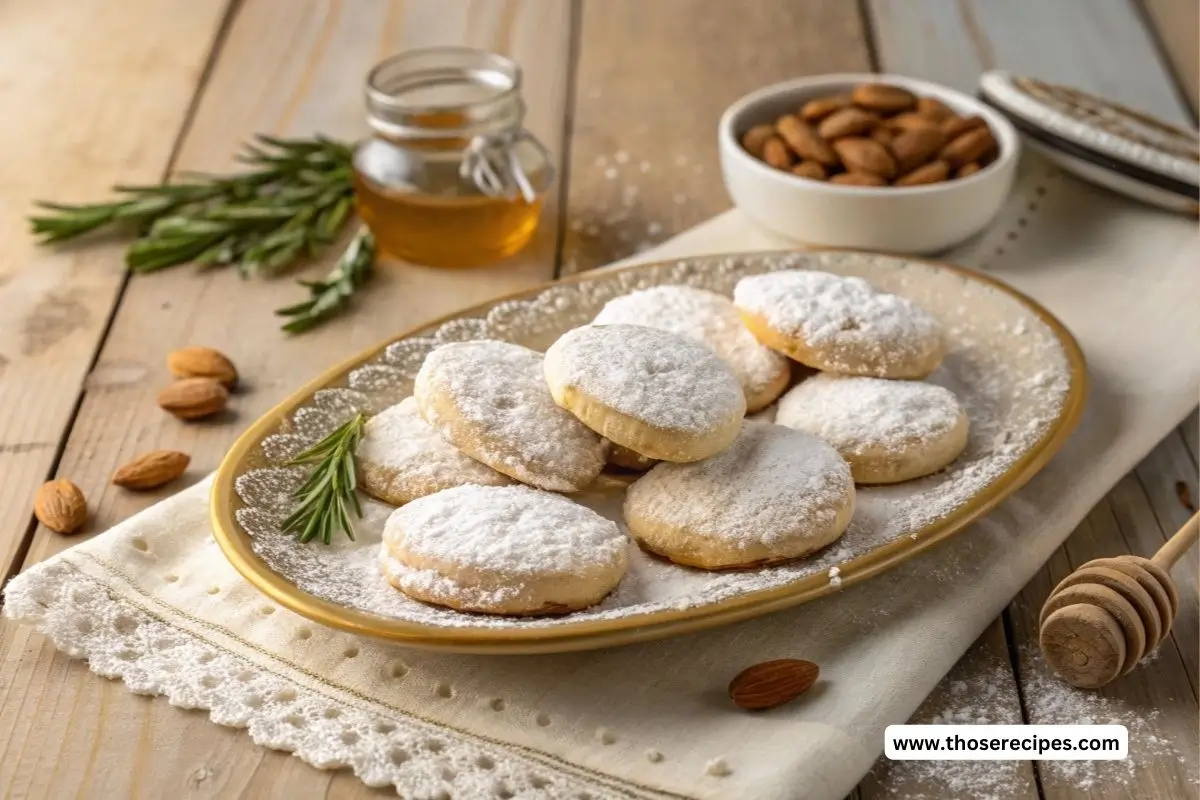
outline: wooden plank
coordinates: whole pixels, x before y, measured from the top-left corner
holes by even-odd
[[[1158,115],[1174,123],[1190,123],[1190,112],[1181,105],[1170,74],[1160,59],[1156,44],[1131,0],[1057,0],[1053,3],[1025,0],[997,3],[984,0],[870,0],[869,6],[878,38],[877,48],[883,69],[936,81],[973,93],[981,71],[998,68],[1071,85]]]
[[[569,205],[570,221],[564,242],[563,273],[589,269],[643,250],[729,207],[718,164],[715,129],[721,111],[741,95],[768,84],[808,74],[839,71],[870,71],[869,54],[856,4],[831,0],[759,0],[753,3],[731,3],[724,0],[584,0],[583,35],[577,72],[570,165]]]
[[[908,724],[983,724],[1022,724],[1023,716],[1002,620],[998,619],[979,638],[967,653],[943,679],[910,719]],[[858,788],[862,800],[878,800],[882,798],[1001,797],[1007,800],[1037,800],[1038,794],[1031,761],[891,761],[882,756]]]
[[[95,0],[58,0],[32,3],[7,3],[0,7],[0,106],[7,122],[0,126],[0,152],[4,153],[0,198],[0,333],[0,504],[7,512],[0,524],[0,581],[10,575],[31,531],[31,500],[51,470],[77,404],[83,380],[105,330],[125,272],[118,246],[46,248],[36,245],[25,218],[36,198],[78,203],[104,195],[113,182],[154,182],[162,177],[224,13],[226,0],[156,2],[137,0],[115,4]]]
[[[1037,622],[1041,607],[1053,586],[1073,569],[1094,558],[1146,550],[1130,540],[1141,535],[1161,542],[1161,533],[1143,493],[1140,506],[1133,502],[1141,489],[1131,474],[1088,516],[1035,579],[1021,593],[1010,608],[1016,645],[1023,655],[1020,675],[1030,722],[1041,724],[1071,724],[1090,714],[1126,725],[1130,730],[1130,762],[1037,762],[1039,778],[1046,799],[1077,798],[1175,797],[1184,795],[1197,776],[1196,698],[1179,650],[1172,641],[1164,644],[1149,661],[1099,692],[1076,691],[1055,680],[1038,654]],[[1128,527],[1133,515],[1139,519],[1136,527]]]
[[[213,469],[235,436],[251,421],[315,373],[382,338],[450,310],[552,278],[557,247],[557,203],[552,198],[538,238],[523,254],[497,266],[464,273],[387,264],[355,313],[304,337],[285,338],[270,310],[298,297],[290,280],[244,284],[231,272],[198,273],[186,268],[135,278],[111,326],[58,471],[78,482],[88,496],[99,531],[182,487],[136,496],[107,485],[112,469],[136,452],[154,447],[173,447],[193,455],[186,483]],[[320,131],[343,138],[362,134],[361,85],[367,70],[383,55],[414,46],[465,44],[511,53],[526,69],[527,125],[556,153],[563,152],[562,127],[569,74],[571,5],[522,0],[482,3],[438,0],[342,3],[247,0],[238,11],[178,159],[179,169],[226,169],[240,143],[256,131],[291,135]],[[205,718],[129,695],[123,687],[93,679],[40,638],[7,626],[0,642],[0,686],[5,686],[0,719],[19,721],[0,734],[0,784],[22,796],[162,797],[169,787],[195,786],[197,795],[261,797],[267,787],[277,797],[373,796],[359,781],[314,770],[287,756],[250,746],[246,734],[210,724]],[[211,424],[186,425],[157,410],[153,397],[168,378],[162,364],[169,349],[200,342],[229,353],[245,376],[246,389],[234,396],[232,413]],[[38,529],[26,563],[40,560],[75,542]],[[177,753],[177,757],[152,762],[152,751]],[[103,781],[85,765],[103,764]],[[329,270],[332,255],[311,274]],[[148,742],[142,750],[128,747],[130,741]]]
[[[1197,40],[1200,35],[1200,5],[1193,0],[1140,0],[1162,47],[1163,55],[1170,63],[1185,99],[1195,114],[1200,108],[1200,47]]]

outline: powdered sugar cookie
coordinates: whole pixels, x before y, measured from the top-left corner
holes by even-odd
[[[663,329],[707,344],[728,364],[741,384],[745,395],[748,412],[754,412],[772,403],[787,387],[790,372],[788,359],[758,342],[742,322],[733,304],[728,298],[710,291],[679,285],[665,285],[637,291],[608,301],[592,324],[637,324]]]
[[[627,540],[616,524],[589,509],[560,496],[521,486],[498,487],[462,486],[418,499],[394,511],[386,521],[379,558],[380,568],[387,580],[410,597],[463,611],[517,615],[536,615],[564,613],[594,605],[616,587],[626,572],[628,560]]]
[[[928,312],[903,297],[878,291],[862,279],[806,270],[774,272],[742,278],[735,287],[734,302],[746,325],[760,342],[810,367],[836,373],[895,378],[921,378],[931,373],[940,363],[944,353],[939,324]]]
[[[612,442],[649,458],[671,461],[692,461],[707,457],[725,448],[736,436],[745,412],[745,400],[740,383],[726,364],[705,344],[661,329],[624,324],[581,327],[562,335],[545,355],[545,377],[556,402]]]
[[[465,455],[442,437],[440,433],[421,418],[415,398],[410,397],[369,419],[356,452],[359,486],[368,494],[392,505],[401,505],[417,498],[460,485],[507,485],[513,482],[510,478]]]
[[[746,421],[733,445],[714,457],[687,464],[660,463],[628,488],[623,511],[630,531],[644,548],[680,564],[712,570],[755,567],[792,561],[830,544],[843,533],[853,514],[855,491],[849,467],[833,448],[813,435],[768,423]]]
[[[463,453],[518,481],[552,491],[577,491],[592,481],[604,467],[605,455],[601,438],[554,402],[542,374],[542,357],[537,352],[511,343],[487,340],[453,343],[437,348],[427,356],[415,380],[414,394],[422,417]]]
[[[954,460],[966,447],[969,420],[954,394],[943,387],[919,381],[900,381],[820,374],[806,380],[789,391],[778,404],[777,423],[814,434],[829,442],[848,462],[856,482],[870,484],[896,483],[936,472]]]

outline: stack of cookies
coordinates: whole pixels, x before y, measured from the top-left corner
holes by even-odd
[[[598,603],[619,584],[628,566],[627,538],[618,525],[563,495],[587,489],[605,470],[635,477],[625,493],[624,516],[629,532],[643,549],[682,565],[708,570],[756,568],[800,559],[841,537],[854,513],[855,483],[895,483],[936,472],[959,455],[966,443],[967,418],[951,391],[919,381],[939,366],[943,350],[939,325],[927,312],[903,298],[876,290],[863,280],[810,271],[786,271],[745,278],[730,298],[687,286],[660,286],[610,300],[591,325],[567,332],[544,355],[512,343],[488,340],[447,344],[430,353],[416,377],[414,396],[370,419],[357,455],[361,485],[370,495],[399,507],[386,524],[379,564],[387,580],[413,598],[465,611],[523,615],[566,613]],[[774,410],[777,424],[745,417],[747,413]]]

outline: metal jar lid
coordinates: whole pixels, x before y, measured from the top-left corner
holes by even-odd
[[[980,80],[980,96],[1002,113],[1022,132],[1031,146],[1074,175],[1138,199],[1173,210],[1196,214],[1200,192],[1200,139],[1195,131],[1187,130],[1116,103],[1082,91],[996,70],[985,73]]]

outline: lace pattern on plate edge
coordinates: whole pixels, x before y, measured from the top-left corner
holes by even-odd
[[[404,797],[426,800],[457,797],[601,800],[672,796],[615,782],[607,776],[581,774],[581,769],[532,750],[524,756],[505,747],[473,742],[455,732],[370,702],[355,703],[333,697],[267,670],[226,649],[184,631],[116,594],[60,557],[35,566],[12,580],[5,589],[5,615],[34,627],[66,655],[87,660],[91,671],[106,678],[120,678],[134,694],[165,696],[173,707],[208,710],[213,723],[247,730],[255,744],[287,752],[320,769],[350,768],[359,779],[371,787],[393,786]]]

